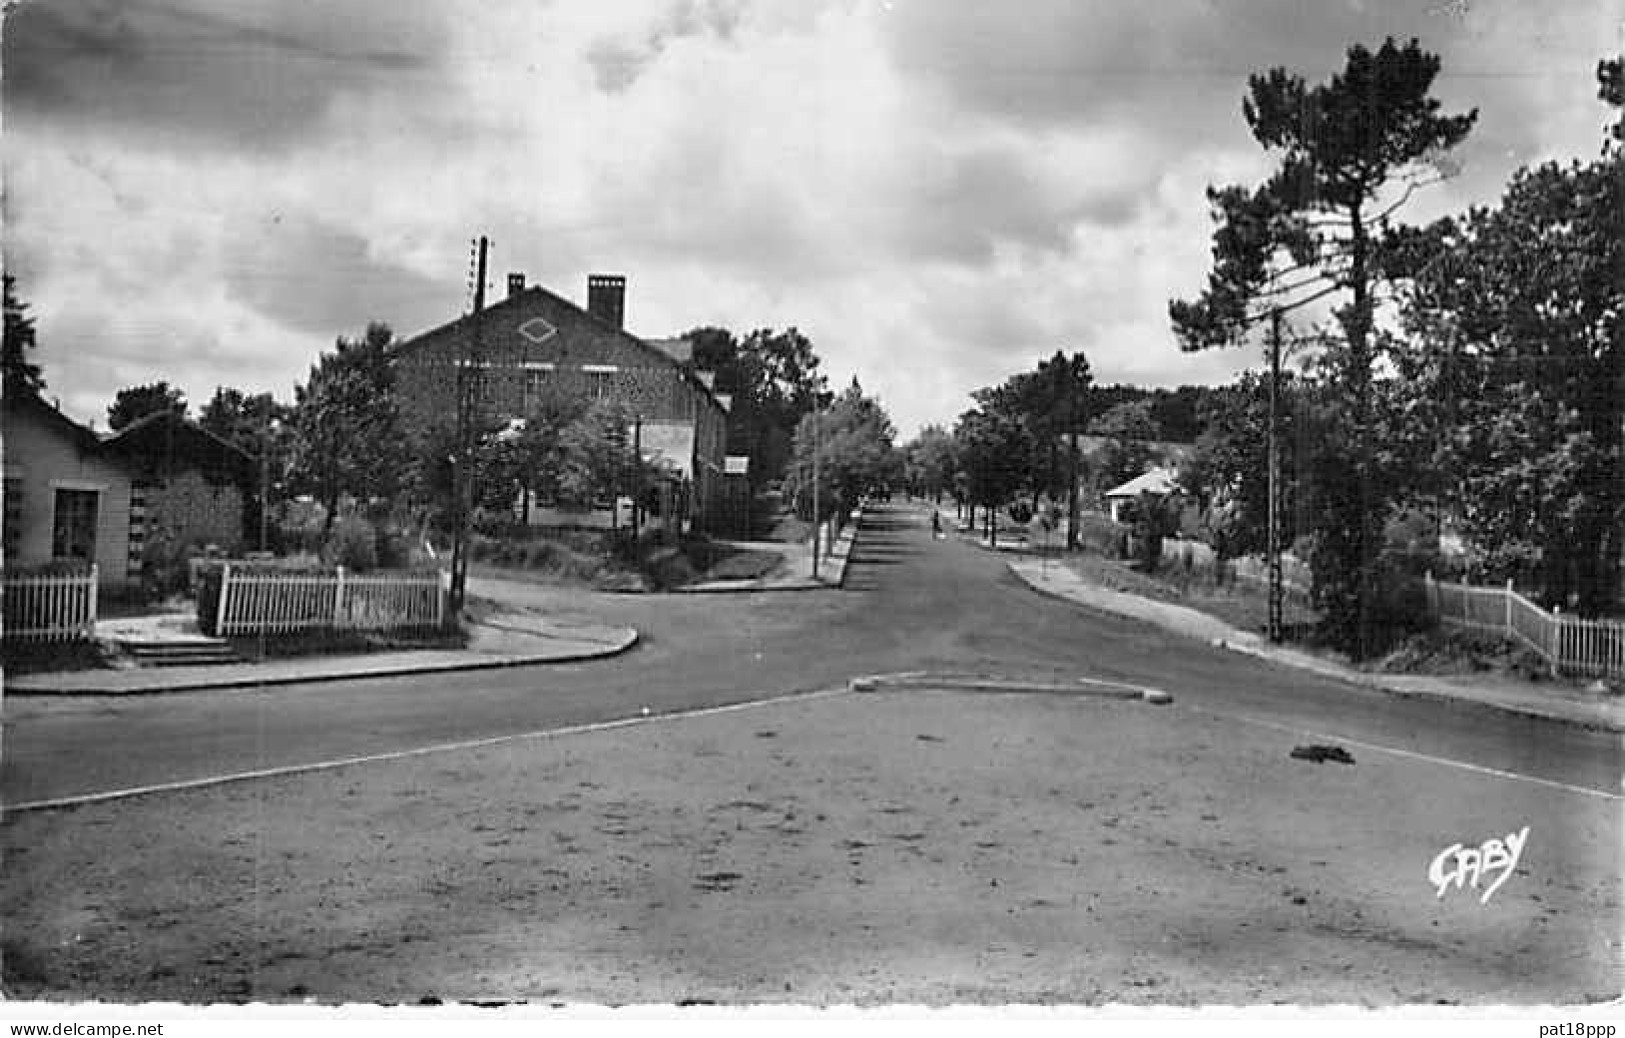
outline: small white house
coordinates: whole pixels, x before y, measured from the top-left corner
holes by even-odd
[[[115,589],[138,584],[153,545],[177,551],[212,543],[232,551],[242,546],[244,513],[254,479],[253,458],[190,421],[168,411],[150,414],[105,437],[73,420],[30,391],[9,398],[0,414],[0,446],[3,450],[3,562],[8,572],[54,563],[95,564],[103,585]]]
[[[1123,510],[1128,504],[1138,500],[1142,494],[1165,497],[1178,491],[1178,475],[1175,470],[1163,467],[1156,467],[1124,483],[1105,492],[1103,496],[1107,503],[1112,522],[1124,522]]]

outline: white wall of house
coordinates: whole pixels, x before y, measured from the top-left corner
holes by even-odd
[[[18,496],[6,509],[18,521],[15,558],[7,556],[6,565],[31,566],[53,561],[53,536],[57,490],[93,491],[98,495],[94,555],[103,584],[119,584],[127,581],[130,495],[130,478],[119,466],[105,459],[81,454],[75,442],[27,408],[8,409],[3,422],[4,473],[7,491]]]

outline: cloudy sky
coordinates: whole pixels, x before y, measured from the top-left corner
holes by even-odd
[[[76,417],[99,420],[117,388],[164,377],[201,404],[220,383],[287,396],[320,351],[378,318],[406,336],[451,319],[468,306],[469,239],[489,234],[496,294],[512,270],[581,302],[590,271],[628,275],[627,327],[653,337],[700,325],[801,327],[838,383],[855,376],[881,397],[905,435],[929,421],[951,423],[974,390],[1061,348],[1085,350],[1100,381],[1161,385],[1223,381],[1258,358],[1249,350],[1181,355],[1167,326],[1166,300],[1199,291],[1208,263],[1207,183],[1253,181],[1269,169],[1239,111],[1248,73],[1280,64],[1318,82],[1342,66],[1348,45],[1416,36],[1445,63],[1436,91],[1448,110],[1480,109],[1457,176],[1413,211],[1422,218],[1490,199],[1519,164],[1596,153],[1606,116],[1594,96],[1597,59],[1621,46],[1620,0],[1022,0],[492,0],[407,4],[394,0],[38,0],[8,7],[3,52],[5,263],[35,313],[49,390]]]

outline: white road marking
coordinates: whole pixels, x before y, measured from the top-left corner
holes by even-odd
[[[1227,720],[1245,723],[1329,742],[1345,744],[1409,759],[1418,760],[1477,773],[1529,783],[1610,800],[1625,800],[1625,796],[1594,788],[1575,785],[1470,763],[1377,744],[1334,734],[1324,733],[1244,715],[1238,715],[1187,706],[1186,709]]]
[[[6,805],[0,814],[81,806],[153,794],[186,791],[231,783],[301,774],[499,745],[507,743],[584,734],[658,722],[716,715],[799,701],[807,701],[852,693],[842,687],[808,692],[783,694],[731,704],[660,714],[646,714],[615,720],[436,744],[409,749],[223,774],[199,778]]]

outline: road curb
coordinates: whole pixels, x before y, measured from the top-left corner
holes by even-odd
[[[141,696],[185,692],[250,689],[289,685],[420,676],[427,674],[485,670],[581,662],[618,656],[635,647],[639,639],[638,631],[627,629],[628,633],[615,643],[606,643],[605,648],[557,654],[522,656],[499,656],[481,659],[410,666],[373,671],[343,672],[323,672],[301,675],[222,676],[218,678],[185,679],[165,684],[132,689],[101,685],[59,689],[18,687],[8,683],[6,694],[17,696],[63,697],[86,696]]]
[[[1166,691],[1148,686],[1078,677],[1074,684],[1003,679],[988,676],[936,675],[924,671],[892,674],[879,674],[855,677],[849,680],[848,687],[853,692],[877,692],[885,690],[916,690],[1063,695],[1067,696],[1139,701],[1161,705],[1172,703],[1173,697]]]
[[[1625,732],[1625,724],[1604,718],[1585,718],[1539,707],[1454,695],[1444,692],[1407,689],[1392,687],[1369,675],[1328,664],[1314,665],[1223,638],[1209,638],[1166,625],[1146,616],[1117,612],[1102,604],[1077,600],[1059,592],[1033,584],[1010,562],[1006,568],[1025,586],[1041,596],[1112,616],[1148,624],[1164,631],[1240,655],[1245,655],[1287,668],[1312,674],[1366,691],[1402,698],[1425,699],[1463,708],[1487,709],[1531,719],[1560,723],[1589,730],[1613,733]],[[1116,592],[1134,597],[1128,592]]]

